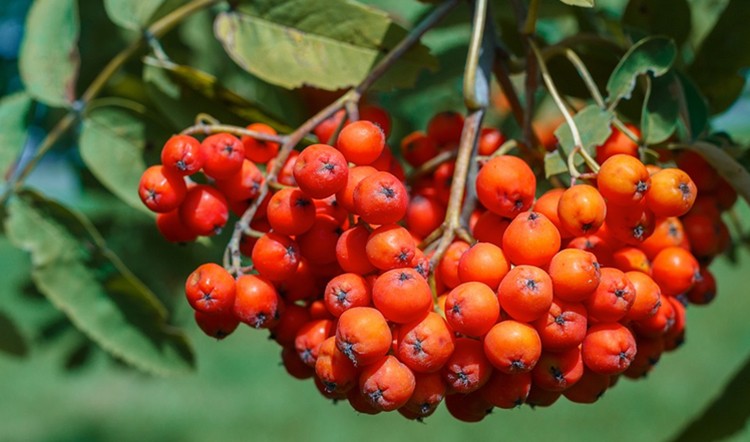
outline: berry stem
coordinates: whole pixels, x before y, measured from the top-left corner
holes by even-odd
[[[528,39],[529,45],[536,59],[541,71],[542,78],[554,102],[563,115],[571,131],[574,143],[574,149],[570,153],[577,151],[583,158],[591,170],[596,173],[599,169],[599,165],[595,161],[584,148],[579,130],[571,114],[558,91],[553,81],[543,57],[539,49],[536,44],[532,39]]]

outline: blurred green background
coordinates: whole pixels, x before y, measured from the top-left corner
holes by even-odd
[[[635,382],[624,378],[595,405],[570,404],[563,398],[550,408],[498,410],[478,424],[462,424],[449,416],[443,406],[423,424],[405,420],[399,414],[359,415],[346,404],[333,404],[318,393],[311,381],[299,381],[288,376],[280,364],[279,347],[267,338],[267,332],[242,327],[221,343],[204,336],[195,325],[178,286],[197,262],[219,259],[222,237],[209,244],[181,248],[165,244],[156,234],[152,220],[127,208],[101,189],[82,168],[73,141],[65,140],[42,164],[29,183],[86,213],[106,236],[109,246],[174,310],[172,322],[186,331],[195,349],[197,368],[193,374],[164,378],[146,375],[118,363],[96,348],[29,285],[30,258],[0,238],[0,323],[3,313],[13,317],[30,348],[22,359],[0,353],[0,441],[94,441],[319,440],[323,441],[442,440],[659,441],[672,439],[716,400],[750,357],[750,297],[745,272],[750,270],[750,254],[742,248],[733,262],[722,256],[711,267],[719,282],[718,298],[707,307],[689,307],[686,342],[679,350],[665,355],[647,378]],[[21,88],[16,65],[25,16],[31,0],[7,0],[0,5],[0,97]],[[382,98],[384,103],[402,106],[397,117],[417,127],[431,115],[412,111],[411,106],[429,107],[424,98],[441,95],[450,106],[460,106],[460,63],[446,66],[435,82],[428,78],[419,93]],[[726,440],[750,440],[746,419],[750,411],[750,383],[745,375],[719,403],[723,418],[709,421],[709,432],[738,423],[744,427]],[[750,141],[750,124],[746,121],[750,93],[747,89],[735,106],[713,120],[713,128],[726,130],[739,141]],[[287,110],[289,120],[299,119],[306,113],[290,104],[296,98],[255,80],[243,85],[251,97],[274,97],[267,104],[276,110]],[[441,46],[463,57],[467,28],[454,26],[426,38],[431,47]],[[87,78],[112,55],[82,36],[82,56],[88,60],[81,78]],[[404,21],[410,21],[424,12],[425,5],[405,0],[374,1],[368,2],[400,12]],[[51,111],[40,105],[30,129],[30,143],[37,142]],[[750,212],[743,201],[735,209],[746,231]],[[622,10],[625,0],[601,0],[601,9]],[[100,45],[122,47],[123,36],[116,32],[111,40]],[[566,23],[544,22],[540,32],[551,32]],[[695,1],[690,2],[709,9],[727,1]],[[82,22],[97,29],[84,36],[101,35],[102,23]],[[88,0],[79,2],[84,13],[95,15]],[[211,59],[189,60],[210,70]],[[197,40],[185,31],[179,38],[194,44]],[[692,432],[693,440],[707,440],[703,433]],[[240,83],[236,68],[230,68],[237,87]]]

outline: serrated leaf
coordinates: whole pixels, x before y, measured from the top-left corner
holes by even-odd
[[[27,341],[23,334],[19,329],[14,320],[4,312],[0,310],[0,352],[18,357],[23,357],[27,355],[29,350]]]
[[[138,31],[146,27],[150,19],[165,0],[105,0],[104,4],[108,16],[113,22],[122,27]]]
[[[648,144],[657,144],[669,138],[674,132],[677,127],[679,116],[680,84],[675,74],[671,71],[658,78],[649,77],[648,88],[642,111],[641,122],[641,138]]]
[[[567,164],[566,159],[562,157],[561,153],[559,149],[555,149],[554,151],[546,153],[544,158],[545,176],[547,178],[556,175],[569,172]]]
[[[22,191],[8,203],[9,215],[4,222],[8,237],[14,245],[31,253],[33,269],[32,278],[38,289],[58,308],[65,313],[74,325],[107,352],[141,370],[162,375],[187,372],[193,368],[194,360],[190,344],[182,333],[166,323],[166,310],[153,293],[139,281],[107,247],[103,239],[90,222],[80,214],[30,191]]]
[[[605,142],[611,133],[611,122],[615,115],[610,111],[604,110],[595,105],[589,105],[577,113],[573,118],[581,137],[582,144],[582,148],[593,156],[595,147]],[[554,133],[559,142],[559,148],[561,156],[565,159],[575,146],[572,133],[569,126],[566,121],[556,129]],[[577,157],[576,164],[580,164],[581,160]]]
[[[688,0],[630,0],[625,10],[622,21],[627,27],[636,28],[653,35],[664,35],[674,39],[678,46],[685,42],[691,30],[691,12]]]
[[[155,73],[153,69],[145,70],[144,74],[147,81],[152,81],[164,92],[172,98],[177,99],[181,96],[181,86],[187,87],[204,97],[219,104],[226,109],[248,121],[265,123],[282,133],[290,133],[293,129],[276,117],[271,115],[258,104],[248,100],[231,90],[224,87],[215,76],[192,67],[158,60],[153,58],[146,58],[145,63],[150,67],[164,71],[162,75]]]
[[[377,62],[406,35],[406,30],[397,25],[382,11],[346,0],[291,0],[280,2],[266,0],[248,4],[238,12],[222,12],[215,19],[214,32],[231,58],[244,69],[267,82],[291,89],[307,85],[329,90],[335,90],[353,86],[362,81]],[[386,89],[413,85],[422,69],[436,67],[435,59],[424,45],[417,45],[405,54],[376,84],[379,88]]]
[[[24,91],[4,97],[0,102],[0,176],[4,176],[8,169],[21,153],[26,138],[27,126],[27,118],[31,103],[31,98]]]
[[[570,5],[582,7],[586,7],[591,8],[595,6],[595,0],[559,0],[563,3]]]
[[[664,37],[648,37],[641,40],[628,50],[612,73],[607,84],[608,102],[614,102],[624,98],[629,98],[634,88],[637,77],[643,74],[650,73],[656,78],[667,72],[672,65],[677,55],[677,48],[671,39]]]
[[[722,392],[697,416],[671,440],[678,442],[690,442],[726,440],[742,432],[750,419],[750,409],[747,405],[747,399],[750,395],[750,356],[725,386]]]
[[[745,83],[745,79],[740,72],[750,66],[750,53],[745,42],[750,41],[750,27],[746,25],[750,19],[750,2],[743,0],[731,0],[711,31],[702,43],[688,72],[709,103],[711,114],[717,114],[727,109],[742,92]]]
[[[79,30],[79,20],[76,0],[35,0],[27,18],[23,39],[21,44],[19,66],[21,76],[29,94],[36,99],[51,106],[69,107],[76,99],[75,85],[79,67],[79,55],[77,45]]]
[[[141,176],[146,167],[142,156],[145,139],[143,122],[122,110],[114,108],[95,108],[83,121],[79,145],[82,159],[93,174],[107,189],[131,206],[145,213],[149,213],[138,197],[137,190]]]

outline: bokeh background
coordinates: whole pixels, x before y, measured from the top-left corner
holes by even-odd
[[[173,308],[173,323],[185,329],[195,349],[197,364],[193,374],[164,378],[143,374],[111,359],[70,326],[65,319],[29,285],[30,258],[0,238],[0,312],[11,313],[28,345],[22,358],[0,353],[0,441],[119,441],[294,440],[347,441],[454,440],[649,441],[672,440],[712,406],[719,417],[699,421],[697,429],[681,435],[682,440],[705,440],[727,430],[729,440],[750,441],[747,417],[750,412],[750,379],[738,375],[750,356],[749,286],[750,254],[742,247],[735,248],[732,256],[721,257],[711,266],[719,282],[718,298],[707,307],[689,307],[686,342],[678,351],[666,354],[647,378],[636,381],[623,379],[595,405],[570,404],[563,398],[550,408],[498,410],[478,424],[463,424],[452,419],[442,407],[423,423],[407,421],[397,414],[359,415],[344,404],[334,404],[320,396],[310,381],[299,381],[288,376],[280,364],[279,347],[267,338],[267,332],[242,327],[225,341],[217,342],[200,334],[179,291],[180,282],[197,263],[219,257],[221,239],[186,249],[160,242],[151,221],[116,201],[85,189],[89,177],[80,173],[73,145],[64,143],[34,173],[29,183],[53,197],[67,202],[90,216],[104,232],[109,246]],[[21,87],[16,62],[30,0],[7,0],[0,4],[0,95],[8,95]],[[750,128],[747,117],[750,95],[747,90],[734,106],[711,122],[715,128],[727,131],[738,140],[747,140]],[[419,15],[425,6],[394,1],[370,2],[398,11],[406,21]],[[734,208],[740,229],[747,231],[750,212],[743,201]],[[30,144],[45,134],[40,127],[31,126]],[[465,38],[465,29],[442,35],[444,40]],[[601,1],[602,8],[620,9],[624,1]],[[444,93],[456,92],[458,82],[443,83]],[[44,121],[47,110],[41,108],[35,121]],[[95,0],[81,0],[82,10]],[[87,50],[99,57],[95,45]]]

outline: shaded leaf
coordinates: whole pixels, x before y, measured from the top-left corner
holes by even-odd
[[[104,3],[108,16],[113,22],[122,27],[138,31],[146,27],[150,19],[165,0],[105,0]]]
[[[677,442],[707,441],[723,440],[743,431],[750,418],[750,409],[747,405],[747,400],[750,395],[750,356],[744,364],[734,375],[725,386],[723,390],[700,415],[695,417],[673,440]]]
[[[750,66],[750,53],[747,49],[746,41],[750,41],[750,27],[746,25],[750,20],[750,3],[745,0],[731,0],[712,30],[704,40],[692,64],[687,71],[708,101],[711,114],[719,113],[728,108],[741,93],[745,83],[745,79],[741,74],[741,70]]]
[[[258,104],[248,100],[233,91],[222,86],[218,79],[212,75],[192,67],[159,60],[150,57],[145,59],[145,63],[149,66],[164,71],[166,75],[158,75],[149,69],[148,80],[153,81],[161,90],[174,99],[180,99],[182,90],[181,86],[187,87],[204,97],[224,107],[229,111],[248,121],[265,123],[282,133],[290,133],[293,129],[276,117],[271,115]]]
[[[671,71],[658,78],[649,77],[647,94],[643,106],[640,129],[642,138],[646,144],[656,144],[665,140],[671,136],[677,127],[679,116],[680,84],[676,75]]]
[[[392,22],[388,15],[376,9],[345,0],[292,0],[281,2],[267,0],[243,4],[239,12],[223,12],[216,17],[214,32],[232,59],[247,71],[266,81],[291,89],[307,85],[329,90],[335,90],[352,86],[362,81],[380,58],[406,35],[406,30]],[[377,86],[384,89],[413,85],[422,68],[436,68],[435,60],[424,45],[418,45],[409,51],[378,81]]]
[[[690,126],[690,132],[692,136],[691,141],[698,139],[704,133],[708,127],[709,117],[708,105],[705,98],[701,95],[694,83],[685,75],[677,71],[677,75],[683,90],[683,94],[687,108],[689,121],[685,122]]]
[[[69,107],[75,100],[75,87],[79,66],[79,53],[77,47],[79,28],[78,8],[76,0],[35,0],[28,15],[23,41],[21,45],[19,65],[20,73],[29,94],[36,99],[52,106]]]
[[[8,316],[5,312],[0,311],[0,352],[19,357],[23,357],[27,355],[29,350],[27,341],[12,318]]]
[[[636,28],[652,35],[664,35],[671,38],[679,45],[685,42],[691,31],[691,11],[688,0],[661,0],[657,1],[647,0],[630,0],[625,10],[622,21],[626,26]]]
[[[559,0],[563,3],[570,5],[582,7],[594,7],[595,3],[595,0]]]
[[[157,374],[181,373],[190,370],[194,363],[191,347],[183,334],[166,323],[167,312],[152,292],[139,281],[107,247],[103,239],[85,217],[34,192],[24,190],[9,202],[9,214],[5,224],[9,239],[14,245],[31,253],[33,269],[32,278],[39,289],[57,307],[66,314],[73,324],[102,348],[116,357],[142,370]]]
[[[593,155],[595,147],[605,142],[611,133],[611,122],[615,115],[611,112],[600,108],[595,105],[589,105],[577,113],[573,118],[581,137],[582,144],[582,148]],[[559,148],[561,156],[565,159],[575,146],[569,125],[565,122],[555,130],[555,135],[559,142]],[[580,164],[582,160],[578,157],[575,164]]]
[[[146,168],[142,157],[144,144],[144,123],[124,110],[113,108],[96,108],[84,119],[79,143],[82,159],[97,179],[110,191],[132,207],[139,209],[145,213],[149,213],[138,196],[137,191],[141,175]]]
[[[8,169],[21,153],[26,138],[27,126],[27,118],[31,103],[31,99],[27,93],[20,92],[15,94],[4,97],[0,102],[0,176],[4,176]]]
[[[664,37],[649,37],[641,40],[628,50],[612,73],[607,84],[607,90],[609,94],[608,102],[613,102],[625,98],[629,98],[635,86],[636,77],[650,72],[655,77],[663,75],[672,65],[677,54],[677,48],[671,39]]]

